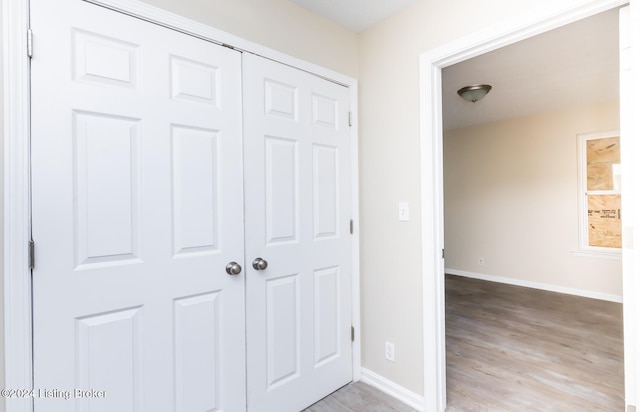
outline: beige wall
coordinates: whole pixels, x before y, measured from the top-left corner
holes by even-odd
[[[147,3],[200,22],[242,38],[353,77],[357,77],[357,35],[286,0],[142,0]]]
[[[535,115],[447,132],[444,137],[445,246],[447,252],[445,263],[447,268],[564,288],[583,290],[599,294],[622,296],[622,283],[621,260],[577,256],[570,253],[579,249],[578,197],[577,134],[600,132],[619,129],[619,102],[610,102],[597,105]],[[482,267],[477,261],[481,256],[485,262]]]
[[[363,366],[418,394],[423,394],[422,290],[421,271],[419,121],[419,54],[519,15],[525,16],[537,7],[553,7],[558,10],[584,1],[574,0],[523,0],[508,2],[500,0],[475,1],[465,0],[419,0],[412,6],[359,35],[360,132],[361,271],[362,295],[362,340]],[[411,209],[409,222],[398,222],[398,201],[407,201]],[[384,341],[395,342],[396,362],[390,362],[384,358]]]

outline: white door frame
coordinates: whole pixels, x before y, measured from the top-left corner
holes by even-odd
[[[28,259],[28,242],[31,236],[30,219],[29,127],[30,123],[29,60],[27,53],[27,30],[29,26],[29,0],[0,0],[2,4],[3,30],[3,107],[4,187],[4,324],[5,388],[27,389],[32,387],[32,362],[31,283]],[[358,169],[358,85],[356,79],[245,40],[227,33],[135,0],[84,0],[103,6],[182,32],[210,41],[233,46],[237,49],[259,55],[308,72],[348,87],[350,91],[350,100],[353,123],[351,130],[352,219],[354,223],[352,268],[352,320],[355,332],[352,350],[354,382],[361,378],[360,318],[360,297]],[[32,408],[31,398],[19,399],[7,399],[7,412],[30,412]],[[34,35],[34,52],[37,59],[37,31]]]
[[[495,26],[426,52],[420,55],[420,122],[421,178],[422,248],[424,363],[424,387],[425,411],[444,411],[446,404],[446,359],[444,305],[444,260],[441,254],[444,247],[442,127],[442,101],[441,72],[443,68],[604,11],[629,3],[634,10],[640,7],[640,0],[577,0],[568,6],[566,1],[537,8],[527,13],[502,22]],[[639,368],[635,361],[637,343],[633,340],[635,325],[625,310],[625,355],[627,404],[635,404],[637,395],[630,390],[635,387],[635,371]],[[640,42],[637,35],[633,46],[634,62],[640,62]],[[633,10],[632,26],[640,27],[640,12]],[[625,290],[626,297],[640,297],[640,290]],[[623,278],[635,275],[640,271],[638,267],[635,273],[623,274]],[[638,95],[640,81],[636,83],[634,96]],[[633,222],[640,222],[637,217],[632,217]],[[640,105],[634,102],[636,112]],[[640,318],[635,312],[636,320]]]

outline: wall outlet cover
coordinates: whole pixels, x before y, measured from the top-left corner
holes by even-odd
[[[389,342],[385,342],[385,359],[386,359],[392,362],[395,361],[395,346],[394,344]]]
[[[405,202],[400,202],[398,206],[398,210],[399,216],[398,214],[399,221],[409,221],[409,204]]]

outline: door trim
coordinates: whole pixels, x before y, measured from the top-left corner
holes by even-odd
[[[424,375],[424,410],[444,411],[446,404],[446,361],[444,303],[444,260],[440,252],[444,247],[443,167],[442,146],[442,101],[441,72],[444,68],[479,55],[613,8],[627,4],[629,0],[575,0],[569,6],[564,1],[542,7],[538,7],[524,15],[520,15],[468,36],[420,54],[419,58],[420,86],[421,213],[423,217],[421,230],[422,248]],[[640,0],[630,0],[631,6],[640,7]],[[633,353],[634,348],[627,348],[624,354]],[[627,296],[638,296],[635,292],[627,291]],[[631,323],[625,319],[625,327]],[[637,46],[633,53],[638,53]],[[628,381],[625,387],[630,388]]]
[[[32,368],[31,281],[30,271],[28,267],[28,242],[31,233],[30,224],[29,143],[30,110],[29,97],[29,59],[27,55],[27,30],[29,22],[28,0],[3,0],[3,55],[4,177],[3,189],[4,247],[4,353],[5,359],[4,388],[32,388]],[[6,399],[6,411],[22,411],[27,412],[32,410],[32,398],[18,399]]]
[[[5,359],[4,388],[32,389],[32,333],[31,310],[31,278],[28,263],[28,242],[31,232],[30,223],[29,142],[30,122],[29,59],[27,55],[27,29],[29,25],[29,0],[1,0],[3,9],[3,77],[4,97],[3,104],[4,128],[4,211],[4,353]],[[305,71],[349,88],[351,109],[354,121],[351,128],[351,184],[352,202],[351,217],[354,222],[352,266],[352,321],[355,331],[354,341],[352,345],[352,370],[354,382],[361,379],[360,298],[358,164],[358,84],[356,79],[285,54],[135,0],[84,0],[127,14],[206,40],[232,46],[237,49],[256,54]],[[32,408],[31,398],[6,400],[7,412],[30,412]],[[35,54],[37,59],[37,33],[33,33],[36,40]]]

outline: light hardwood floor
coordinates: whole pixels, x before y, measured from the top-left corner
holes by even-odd
[[[615,303],[455,276],[447,275],[446,284],[447,378],[448,400],[447,411],[624,411],[622,305]]]
[[[559,411],[566,412],[624,411],[624,400],[622,322],[622,308],[620,304],[455,276],[446,276],[447,412],[483,412]],[[309,412],[396,411],[414,411],[410,407],[364,383],[358,382],[346,386],[305,410]]]

